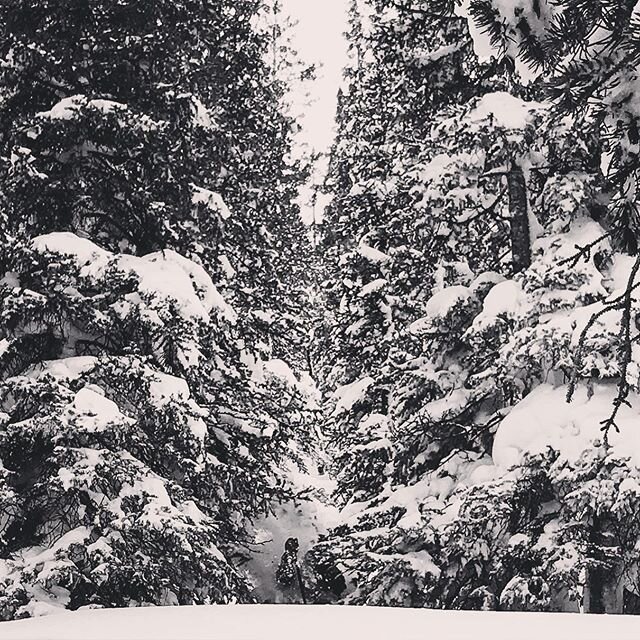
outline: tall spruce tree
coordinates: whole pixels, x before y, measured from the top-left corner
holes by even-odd
[[[282,87],[267,63],[271,34],[260,27],[261,2],[163,2],[0,2],[0,144],[2,193],[1,398],[0,456],[2,472],[2,618],[36,615],[54,607],[223,602],[249,599],[249,589],[236,561],[249,541],[247,523],[287,492],[283,469],[290,439],[309,419],[304,391],[284,362],[264,362],[292,347],[248,310],[271,312],[278,322],[288,314],[285,290],[292,267],[277,256],[286,242],[292,259],[304,253],[304,236],[293,200],[301,176],[288,160],[292,120],[281,109]]]
[[[351,4],[350,63],[346,71],[346,85],[339,102],[337,139],[332,153],[328,187],[333,197],[325,217],[323,247],[331,269],[325,294],[331,313],[326,335],[328,344],[322,378],[332,399],[328,411],[335,442],[340,454],[337,466],[344,470],[338,479],[342,501],[373,496],[385,481],[384,468],[389,459],[387,414],[390,400],[389,354],[405,324],[419,316],[415,312],[431,283],[434,225],[416,210],[415,204],[420,198],[420,164],[433,148],[425,140],[431,127],[433,114],[458,98],[473,96],[479,82],[467,68],[474,60],[463,20],[443,14],[435,19],[430,3],[363,2]]]

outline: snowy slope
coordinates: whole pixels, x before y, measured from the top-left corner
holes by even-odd
[[[0,623],[0,637],[4,640],[176,640],[184,639],[253,640],[351,639],[356,640],[415,640],[436,637],[440,640],[484,639],[499,640],[539,640],[544,637],[592,640],[614,637],[618,640],[634,640],[638,637],[639,620],[630,616],[596,616],[592,615],[474,612],[456,612],[365,607],[273,605],[227,605],[144,608],[113,610],[87,610],[21,621]]]

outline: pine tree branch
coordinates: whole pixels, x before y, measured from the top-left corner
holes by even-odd
[[[570,268],[574,268],[582,257],[586,262],[591,256],[591,249],[604,240],[610,237],[610,233],[608,231],[597,238],[597,239],[583,246],[575,244],[574,246],[577,251],[574,255],[562,260],[558,263],[560,267],[566,264],[570,264]]]
[[[632,295],[634,288],[634,282],[640,268],[640,255],[638,255],[631,270],[624,296],[623,305],[622,323],[620,331],[620,338],[622,341],[622,353],[620,359],[620,379],[618,385],[618,393],[614,401],[614,407],[612,413],[606,420],[602,421],[602,425],[601,429],[604,433],[604,437],[605,445],[608,444],[608,435],[611,428],[615,428],[616,432],[619,432],[619,427],[616,422],[617,415],[622,405],[631,406],[627,398],[630,392],[631,386],[627,379],[628,367],[632,360],[631,318],[632,306],[634,299]]]

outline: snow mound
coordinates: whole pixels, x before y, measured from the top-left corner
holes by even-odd
[[[519,463],[525,454],[543,453],[549,446],[557,450],[564,459],[575,463],[585,450],[591,450],[602,443],[601,422],[610,416],[617,391],[616,384],[599,383],[590,390],[585,386],[578,387],[571,403],[566,402],[567,386],[554,387],[548,384],[540,385],[518,404],[501,423],[496,434],[493,447],[493,460],[497,466],[506,469]],[[635,393],[631,393],[629,399],[632,407],[622,406],[616,420],[621,432],[611,429],[608,436],[611,448],[620,456],[630,458],[632,463],[640,468],[640,434],[637,409],[631,408],[640,406],[640,397]]]
[[[209,276],[201,266],[171,250],[160,251],[141,257],[124,254],[116,255],[96,245],[88,239],[81,238],[70,232],[56,232],[36,237],[32,242],[36,251],[52,253],[73,258],[79,266],[81,276],[96,280],[104,278],[109,268],[138,277],[138,295],[130,294],[129,303],[140,303],[139,296],[145,296],[152,302],[175,301],[180,314],[186,319],[198,319],[206,321],[214,310],[228,322],[235,323],[237,319],[235,311],[226,303]]]
[[[469,640],[477,638],[535,640],[543,637],[594,640],[611,637],[627,640],[637,637],[637,616],[624,616],[468,611],[450,611],[380,607],[363,607],[308,605],[211,605],[207,606],[153,607],[105,610],[80,610],[59,615],[21,621],[0,623],[3,640],[178,640],[188,638],[192,640],[277,640],[366,638],[370,640],[388,640],[395,637],[404,640],[424,640],[426,631],[442,640]]]

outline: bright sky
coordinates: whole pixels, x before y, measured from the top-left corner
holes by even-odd
[[[328,152],[334,135],[334,123],[337,93],[342,79],[342,70],[346,63],[347,45],[343,34],[347,29],[347,16],[348,0],[283,0],[284,7],[298,23],[294,35],[294,45],[303,60],[309,63],[316,63],[318,67],[318,79],[310,86],[312,105],[305,108],[301,122],[303,130],[300,136],[300,142],[305,143],[318,152]],[[309,209],[302,212],[305,221],[310,222],[312,213]],[[321,214],[317,210],[317,219]]]

